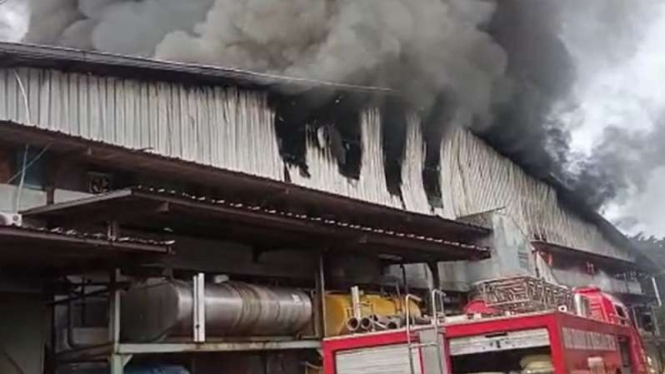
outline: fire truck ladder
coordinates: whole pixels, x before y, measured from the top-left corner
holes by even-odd
[[[448,374],[447,362],[445,358],[444,350],[445,348],[443,334],[443,329],[440,322],[445,314],[443,309],[445,293],[435,288],[431,293],[432,315],[431,324],[429,328],[423,328],[413,329],[414,324],[410,313],[409,302],[415,297],[412,295],[407,295],[405,299],[406,311],[406,332],[408,354],[411,374]],[[417,351],[420,355],[422,366],[422,370],[416,370],[414,363],[414,351]],[[418,335],[418,342],[414,344],[412,337],[414,333]],[[438,311],[437,303],[441,305],[441,312]]]

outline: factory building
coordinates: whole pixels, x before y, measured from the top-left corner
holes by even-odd
[[[307,81],[217,68],[28,45],[0,44],[0,317],[0,373],[10,373],[119,373],[166,365],[196,373],[318,373],[320,338],[335,334],[341,327],[349,288],[356,286],[387,299],[440,287],[447,292],[446,304],[453,311],[459,308],[479,280],[527,274],[570,287],[596,285],[644,311],[652,300],[644,281],[650,268],[616,228],[575,202],[558,182],[537,180],[464,127],[446,126],[422,115],[391,90]],[[238,313],[214,319],[207,299],[239,305]],[[279,310],[250,309],[247,294],[279,306]]]

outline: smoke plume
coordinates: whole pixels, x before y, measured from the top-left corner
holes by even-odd
[[[661,87],[665,84],[665,56],[661,53],[665,32],[665,4],[657,0],[641,0],[628,3],[620,0],[602,1],[593,0],[566,12],[568,21],[562,31],[562,36],[570,50],[578,70],[578,77],[572,97],[578,104],[576,109],[559,118],[572,132],[572,143],[568,158],[568,175],[576,189],[585,196],[590,196],[596,206],[605,205],[608,215],[625,229],[650,229],[651,233],[665,235],[665,223],[653,209],[662,210],[662,200],[656,191],[665,189],[662,176],[665,164],[665,153],[662,149],[665,139],[665,95]],[[637,220],[647,223],[648,227],[632,225]]]
[[[20,0],[7,0],[3,1],[0,1],[0,40],[4,40],[13,42],[17,42],[22,40],[28,29],[28,19],[29,11],[28,4]]]
[[[402,90],[420,107],[430,108],[437,94],[443,92],[464,111],[475,115],[475,123],[486,124],[491,120],[492,107],[505,70],[507,58],[504,51],[483,28],[491,19],[496,4],[487,0],[283,0],[188,0],[31,0],[31,28],[24,41],[197,63],[217,65],[319,80],[387,86]]]
[[[645,27],[657,17],[656,0],[542,0],[278,0],[9,0],[0,6],[0,40],[22,41],[244,69],[321,80],[392,87],[399,90],[416,105],[433,113],[446,113],[445,118],[471,118],[465,124],[536,177],[561,180],[597,209],[648,184],[649,168],[659,167],[662,158],[656,145],[664,131],[658,107],[631,85],[629,76],[612,104],[621,114],[607,116],[606,103],[596,103],[608,90],[602,81],[622,74],[622,69],[646,50],[662,45],[660,39],[645,48],[639,45],[647,32]],[[627,116],[625,106],[613,105],[636,93],[639,100],[632,101],[642,116]],[[637,131],[627,123],[646,120],[653,125]],[[590,128],[596,129],[593,136],[581,136]]]

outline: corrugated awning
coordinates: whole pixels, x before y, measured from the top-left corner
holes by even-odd
[[[359,221],[351,222],[218,199],[190,195],[168,190],[138,187],[80,200],[32,209],[22,213],[27,217],[42,219],[61,224],[77,224],[79,220],[116,221],[129,228],[159,232],[167,231],[182,235],[210,237],[246,242],[260,248],[267,248],[279,246],[293,248],[360,251],[368,253],[399,256],[404,262],[439,261],[486,258],[489,254],[487,248],[446,239],[444,236],[427,236],[411,232]]]
[[[0,265],[4,266],[23,265],[30,265],[32,270],[36,268],[50,268],[73,267],[92,261],[108,261],[121,260],[130,257],[134,259],[145,258],[152,259],[156,256],[169,254],[172,243],[125,237],[111,239],[99,234],[91,234],[73,230],[59,229],[46,229],[11,226],[0,226]]]

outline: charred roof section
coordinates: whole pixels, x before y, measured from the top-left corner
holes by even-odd
[[[271,106],[275,112],[275,118],[274,123],[278,140],[281,157],[286,163],[297,167],[303,175],[309,176],[307,158],[307,144],[317,144],[321,152],[328,150],[337,162],[340,174],[353,179],[358,179],[360,175],[362,154],[360,122],[360,116],[366,100],[350,93],[337,93],[333,95],[285,95],[271,94],[269,100]]]

